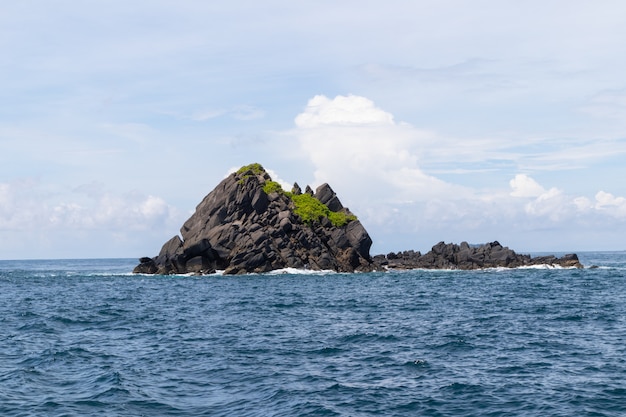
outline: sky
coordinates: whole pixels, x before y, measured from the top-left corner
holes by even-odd
[[[410,249],[426,251],[439,241],[481,243],[495,240],[519,252],[626,250],[626,3],[622,1],[533,0],[297,1],[94,0],[89,2],[28,0],[2,4],[0,17],[0,259],[83,258],[154,256],[192,213],[199,202],[233,169],[258,161],[281,183],[318,186],[326,181],[363,224],[373,239],[372,254]]]

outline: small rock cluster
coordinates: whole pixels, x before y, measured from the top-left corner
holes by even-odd
[[[498,241],[489,243],[477,246],[472,246],[465,242],[458,244],[439,242],[426,254],[414,251],[407,251],[374,256],[373,260],[377,265],[390,269],[460,269],[467,270],[502,267],[509,268],[537,265],[546,265],[583,268],[576,254],[569,254],[559,258],[552,255],[532,258],[530,255],[518,254],[507,247],[503,247]]]

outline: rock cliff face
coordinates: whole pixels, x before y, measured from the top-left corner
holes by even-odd
[[[471,246],[464,241],[461,245],[440,242],[431,248],[433,249],[424,255],[419,252],[407,251],[396,253],[390,253],[386,255],[378,255],[373,258],[377,265],[391,269],[413,269],[417,268],[432,269],[462,269],[466,270],[501,267],[511,268],[536,265],[546,265],[583,268],[576,254],[569,254],[559,258],[552,256],[531,257],[527,255],[518,254],[507,247],[503,247],[499,242],[495,241],[490,243],[478,246]]]
[[[227,177],[198,204],[194,214],[185,222],[180,231],[182,238],[176,235],[164,244],[158,256],[151,258],[141,258],[138,266],[134,269],[135,273],[161,274],[184,273],[211,273],[223,269],[225,274],[237,274],[267,271],[290,267],[317,270],[333,270],[341,272],[370,271],[375,268],[369,253],[372,241],[365,229],[352,213],[342,205],[335,193],[327,183],[318,187],[314,195],[309,186],[303,195],[296,183],[292,191],[286,194],[259,164],[252,164]]]

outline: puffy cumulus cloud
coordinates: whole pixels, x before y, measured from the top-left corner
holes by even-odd
[[[606,213],[611,216],[617,218],[626,219],[626,198],[622,197],[617,197],[612,194],[603,191],[599,191],[595,197],[596,203],[592,206],[597,210]]]
[[[532,178],[525,174],[517,174],[509,183],[511,190],[510,194],[512,197],[532,199],[523,206],[526,213],[532,216],[542,216],[550,218],[553,221],[559,221],[570,216],[573,212],[573,208],[578,207],[575,199],[568,198],[561,190],[554,188],[547,190]]]
[[[525,205],[525,212],[532,216],[542,216],[547,217],[556,222],[560,221],[570,216],[572,212],[572,206],[570,200],[563,193],[563,192],[555,188],[551,188],[551,189],[539,195],[532,201]]]
[[[511,196],[518,197],[539,197],[547,191],[541,186],[535,180],[524,174],[517,174],[509,183],[512,189]]]
[[[302,151],[314,168],[314,186],[328,181],[340,196],[343,203],[357,213],[374,239],[373,252],[406,248],[429,249],[422,244],[432,244],[440,240],[482,242],[496,238],[512,245],[525,240],[524,236],[559,230],[539,243],[525,241],[525,246],[538,250],[570,245],[575,231],[596,227],[611,228],[611,219],[626,219],[624,199],[605,193],[598,193],[594,201],[585,196],[574,195],[555,187],[545,187],[527,174],[520,173],[502,182],[500,186],[483,189],[447,182],[427,171],[428,159],[433,152],[446,159],[448,165],[461,164],[468,158],[456,148],[466,146],[462,142],[395,121],[393,115],[378,107],[368,98],[351,95],[329,98],[320,95],[311,99],[301,114],[294,119],[296,128],[292,131]],[[484,149],[490,149],[492,142],[488,141],[470,154],[476,156]]]
[[[606,216],[617,219],[626,219],[626,198],[618,197],[604,191],[597,192],[594,201],[585,196],[575,196],[566,194],[563,190],[555,188],[546,189],[530,177],[524,174],[518,174],[510,182],[511,191],[510,195],[514,197],[521,197],[529,200],[524,206],[525,212],[532,217],[546,217],[555,222],[588,216],[596,221]]]
[[[314,168],[314,187],[327,181],[339,195],[343,203],[357,214],[373,236],[375,245],[373,251],[393,249],[387,245],[385,235],[395,245],[412,240],[395,249],[416,247],[415,235],[423,239],[428,230],[435,230],[439,241],[446,236],[441,233],[443,227],[455,230],[477,229],[495,217],[485,214],[493,209],[493,204],[483,202],[482,197],[472,189],[447,182],[424,171],[421,166],[421,161],[438,138],[430,132],[418,129],[408,124],[395,121],[392,115],[379,108],[369,99],[352,95],[333,98],[317,96],[310,100],[303,112],[296,117],[294,134],[303,153],[307,156]],[[444,153],[442,145],[436,145]]]
[[[315,184],[329,182],[334,187],[340,189],[341,194],[358,203],[359,197],[365,195],[376,200],[397,201],[421,200],[444,195],[458,195],[463,193],[462,187],[456,187],[424,172],[419,166],[418,150],[420,143],[431,140],[430,133],[421,131],[406,124],[396,124],[392,115],[379,108],[370,100],[364,97],[349,95],[330,99],[324,96],[317,96],[311,99],[302,113],[297,116],[295,134],[302,149],[315,166]]]
[[[303,113],[299,114],[295,120],[296,127],[305,128],[315,128],[323,126],[358,126],[393,125],[394,123],[392,115],[376,107],[372,101],[367,98],[353,95],[343,96],[338,96],[333,99],[330,99],[323,95],[318,95],[310,99]]]

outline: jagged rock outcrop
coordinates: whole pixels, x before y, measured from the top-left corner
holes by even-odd
[[[559,258],[552,255],[532,258],[530,255],[518,254],[507,247],[503,247],[499,242],[496,241],[478,246],[470,246],[467,242],[463,242],[459,245],[450,243],[440,242],[431,248],[433,249],[425,254],[413,251],[407,251],[373,256],[374,263],[381,267],[392,269],[461,269],[465,270],[504,267],[509,268],[537,265],[546,265],[583,268],[576,254],[569,254]]]
[[[293,193],[286,193],[272,181],[268,173],[258,164],[252,164],[227,177],[203,199],[192,216],[185,222],[180,231],[181,237],[175,236],[164,244],[158,256],[151,258],[142,258],[133,272],[152,274],[193,273],[211,273],[223,269],[225,274],[263,272],[290,267],[317,270],[332,270],[341,272],[370,271],[375,268],[369,253],[372,241],[366,230],[351,212],[343,206],[330,186],[324,183],[314,192],[308,185],[303,195],[299,186],[294,184]],[[308,198],[313,196],[328,215],[335,213],[334,217],[324,215],[303,219],[297,212],[296,196]]]

